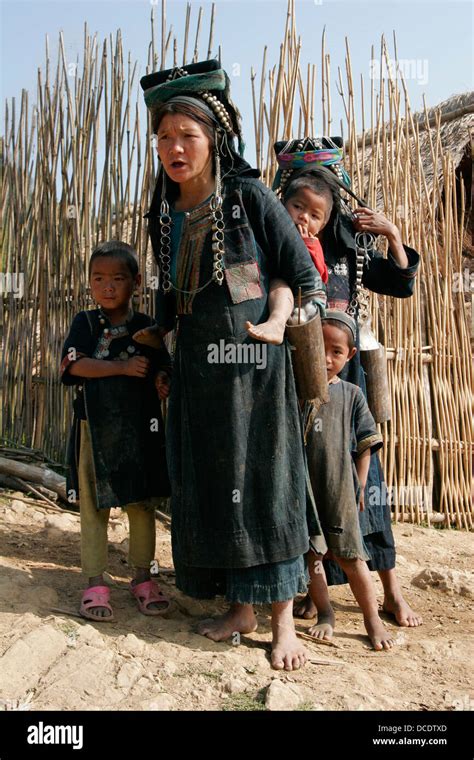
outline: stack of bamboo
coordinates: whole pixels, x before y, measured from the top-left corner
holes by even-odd
[[[58,61],[52,66],[47,38],[44,70],[39,69],[36,105],[31,109],[29,93],[22,91],[19,108],[15,99],[6,104],[4,137],[1,144],[2,178],[2,257],[3,297],[0,302],[4,357],[2,384],[3,405],[2,436],[13,441],[40,449],[55,460],[63,460],[71,415],[71,395],[58,387],[58,365],[62,343],[73,317],[80,309],[93,307],[88,290],[87,263],[93,248],[102,240],[122,238],[138,250],[140,270],[146,273],[136,306],[151,313],[154,306],[152,275],[156,274],[143,217],[148,208],[156,178],[152,137],[149,123],[143,140],[140,113],[142,95],[138,85],[137,63],[124,56],[120,31],[99,45],[96,35],[91,37],[85,24],[82,65],[67,59],[64,38],[60,33]],[[167,65],[173,43],[173,65],[178,61],[178,42],[166,25],[166,5],[163,1],[159,32],[154,6],[151,12],[151,36],[146,73]],[[201,52],[202,12],[200,8],[192,35],[190,4],[186,7],[182,61],[188,61],[189,40],[193,38],[192,60],[211,55],[215,9],[212,5],[207,46]],[[21,279],[23,292],[21,297],[9,286]]]

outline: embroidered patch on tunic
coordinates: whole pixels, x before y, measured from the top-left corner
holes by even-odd
[[[209,203],[203,203],[190,212],[176,212],[185,215],[179,241],[173,242],[174,253],[177,257],[176,270],[176,286],[179,290],[176,295],[177,314],[192,314],[193,302],[200,283],[201,273],[201,264],[206,241],[211,228],[212,222]]]
[[[253,299],[262,297],[262,290],[260,284],[260,273],[257,262],[253,261],[247,263],[234,265],[224,270],[225,277],[232,301],[234,304]]]
[[[347,277],[349,273],[347,265],[345,262],[341,262],[343,263],[336,263],[333,268],[334,274],[345,277]]]
[[[102,332],[96,347],[94,351],[93,358],[100,359],[106,359],[109,355],[109,348],[112,341],[117,338],[120,338],[128,334],[128,327],[125,325],[120,325],[107,328]],[[127,355],[125,358],[129,358]]]

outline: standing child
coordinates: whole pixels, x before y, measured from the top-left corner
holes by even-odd
[[[143,615],[160,615],[168,610],[170,602],[149,575],[155,551],[155,497],[170,495],[164,450],[164,439],[160,400],[168,396],[171,359],[164,345],[158,350],[140,346],[133,340],[133,333],[153,323],[153,319],[131,309],[132,292],[141,282],[135,250],[121,241],[109,241],[96,248],[90,258],[89,279],[92,295],[100,308],[78,313],[73,321],[62,351],[62,382],[67,385],[78,385],[68,455],[70,469],[71,501],[79,498],[81,522],[81,564],[88,583],[81,600],[80,613],[85,618],[102,622],[113,621],[109,587],[105,585],[103,574],[107,566],[107,530],[110,508],[120,506],[127,511],[130,528],[129,564],[135,568],[135,576],[129,587]]]
[[[327,287],[328,308],[346,311],[354,296],[356,275],[355,231],[368,232],[386,237],[389,245],[387,258],[378,251],[373,252],[364,268],[362,283],[364,287],[374,292],[398,298],[407,298],[412,295],[420,257],[415,250],[403,244],[399,230],[383,213],[360,206],[351,216],[341,211],[340,188],[332,172],[325,166],[307,162],[308,157],[327,159],[327,151],[310,150],[303,155],[308,168],[300,168],[299,153],[295,152],[295,164],[289,160],[294,152],[291,146],[285,156],[284,169],[291,170],[285,183],[275,180],[274,190],[281,186],[282,201],[302,236],[318,270]],[[369,504],[360,517],[361,526],[370,558],[369,568],[378,573],[384,589],[383,611],[395,617],[398,625],[413,627],[423,624],[421,616],[414,611],[404,598],[395,569],[396,556],[389,504]],[[246,324],[250,336],[266,342],[277,343],[283,341],[284,327],[293,307],[292,295],[285,282],[273,280],[270,284],[270,315],[266,322],[256,325]],[[385,493],[383,473],[378,457],[371,457],[366,492]],[[365,377],[357,353],[344,369],[345,376],[365,392]],[[329,585],[347,582],[341,568],[331,560],[325,561]],[[317,612],[309,595],[295,605],[295,615],[306,618],[314,617]],[[323,253],[324,257],[324,271],[320,258]]]
[[[376,596],[367,562],[369,558],[365,548],[357,513],[364,510],[364,493],[371,455],[382,446],[382,440],[362,392],[358,387],[339,378],[338,374],[356,353],[356,322],[344,312],[328,310],[322,322],[329,387],[329,402],[320,407],[316,417],[310,418],[311,402],[306,403],[305,415],[308,420],[307,447],[308,466],[313,490],[317,497],[318,512],[326,541],[333,558],[346,574],[352,591],[363,613],[365,626],[374,650],[391,649],[394,640],[386,630],[379,616]],[[331,639],[334,626],[334,615],[330,602],[321,557],[310,550],[308,557],[310,576],[309,594],[318,611],[318,623],[308,630],[316,638]]]

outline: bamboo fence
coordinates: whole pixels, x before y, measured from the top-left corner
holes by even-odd
[[[1,143],[2,179],[2,298],[0,302],[4,360],[2,371],[2,435],[5,440],[39,449],[55,460],[63,461],[71,416],[71,393],[58,386],[58,357],[71,320],[79,310],[93,307],[88,290],[87,263],[93,248],[102,240],[122,238],[136,248],[141,272],[145,274],[136,304],[139,309],[153,313],[153,277],[156,273],[143,216],[148,209],[156,177],[151,123],[142,126],[144,108],[138,82],[137,63],[124,55],[120,30],[101,43],[84,27],[83,62],[67,61],[64,35],[60,34],[58,59],[53,70],[47,37],[44,69],[39,69],[35,107],[31,107],[29,94],[23,90],[19,105],[15,99],[6,103],[4,136]],[[151,36],[146,73],[178,63],[178,39],[166,22],[166,2],[162,3],[159,29],[154,6],[151,11]],[[212,54],[215,9],[212,5],[208,37],[204,39],[201,8],[193,31],[191,5],[187,4],[183,36],[182,62],[196,61]],[[19,274],[22,280],[23,294],[20,298],[12,290]]]
[[[336,86],[344,107],[345,121],[335,130],[332,121],[330,57],[322,36],[320,76],[321,120],[316,122],[317,65],[301,70],[301,44],[297,36],[293,0],[290,0],[279,61],[267,71],[267,52],[265,48],[260,77],[251,73],[257,161],[264,182],[270,186],[276,167],[272,148],[274,140],[306,135],[341,133],[346,139],[346,162],[356,193],[400,223],[405,241],[420,252],[423,262],[413,298],[406,301],[372,296],[373,317],[381,342],[386,346],[393,407],[392,421],[383,425],[385,443],[382,458],[395,520],[428,521],[441,514],[445,526],[472,527],[472,510],[470,502],[472,441],[470,409],[472,377],[469,325],[463,290],[452,287],[463,276],[463,234],[467,204],[456,171],[460,156],[447,150],[440,111],[412,114],[405,81],[384,76],[370,87],[370,127],[356,125],[356,101],[365,107],[364,83],[360,82],[360,102],[353,84],[348,42],[344,76],[339,69]],[[2,435],[5,441],[38,449],[56,461],[63,461],[71,417],[71,391],[59,385],[58,368],[61,345],[75,312],[92,306],[87,287],[87,261],[96,243],[107,238],[124,239],[136,248],[144,276],[137,307],[153,313],[153,277],[155,271],[143,216],[148,208],[156,176],[150,123],[143,123],[136,61],[124,56],[120,31],[100,43],[84,27],[83,62],[68,62],[62,34],[56,63],[52,64],[47,39],[45,67],[39,70],[35,106],[27,92],[6,104],[4,136],[1,141],[2,183],[2,276],[1,322],[4,357],[2,375]],[[151,13],[151,35],[146,72],[216,55],[213,42],[215,9],[212,5],[206,38],[201,8],[192,31],[192,5],[186,7],[183,33],[167,26],[165,1],[159,14]],[[455,125],[463,124],[471,116],[461,113]],[[382,38],[381,59],[389,54]]]

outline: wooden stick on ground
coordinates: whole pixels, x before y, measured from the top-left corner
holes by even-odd
[[[171,517],[165,513],[160,510],[156,509],[155,513],[158,517],[169,525],[171,524]]]
[[[333,647],[335,648],[339,648],[339,645],[332,641],[327,640],[323,639],[318,639],[303,632],[296,630],[296,635],[301,638],[316,644],[320,644]]]
[[[15,480],[25,489],[32,492],[37,495],[39,499],[47,504],[54,509],[59,512],[64,511],[56,503],[51,500],[46,496],[36,489],[32,484],[25,481],[17,477],[13,479]]]

